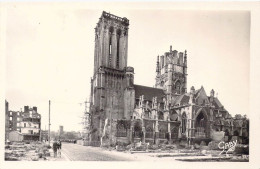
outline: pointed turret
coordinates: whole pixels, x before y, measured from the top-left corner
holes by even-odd
[[[159,54],[157,57],[156,72],[158,75],[160,70],[159,67]]]
[[[210,93],[210,96],[213,97],[214,97],[215,91],[212,89]]]
[[[187,66],[187,51],[185,49],[184,56],[184,65]]]
[[[192,94],[195,94],[195,89],[193,85],[190,90],[191,95]]]

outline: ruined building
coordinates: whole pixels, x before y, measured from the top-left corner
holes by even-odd
[[[40,140],[41,122],[41,116],[37,111],[37,107],[29,108],[29,106],[24,106],[24,111],[13,111],[9,110],[9,104],[6,100],[6,111],[5,116],[6,120],[5,121],[5,140],[8,140],[6,139],[13,140],[9,137],[14,137],[18,134],[22,136],[21,140],[24,141],[38,141]]]
[[[37,107],[29,108],[29,106],[24,106],[24,111],[22,114],[22,120],[20,124],[21,126],[21,132],[23,135],[24,140],[29,140],[38,141],[40,140],[41,122],[41,116],[37,111]]]
[[[126,18],[122,18],[109,13],[103,12],[99,20],[95,29],[95,43],[94,66],[94,72],[91,81],[91,95],[90,99],[91,103],[91,134],[90,141],[101,141],[104,143],[109,141],[109,144],[115,144],[120,142],[129,143],[140,141],[156,144],[163,142],[173,143],[182,140],[186,140],[192,144],[197,141],[205,140],[210,141],[213,131],[225,131],[227,138],[233,135],[244,137],[248,136],[248,120],[241,118],[239,122],[230,115],[215,95],[213,88],[208,97],[203,87],[196,90],[193,86],[188,92],[187,85],[187,51],[179,52],[170,46],[170,50],[162,55],[157,57],[156,70],[156,78],[155,87],[149,87],[134,84],[134,68],[127,65],[128,52],[128,38],[129,20]]]

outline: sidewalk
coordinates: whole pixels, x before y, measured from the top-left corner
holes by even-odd
[[[54,153],[52,149],[50,149],[50,158],[49,156],[48,161],[72,161],[62,150],[61,152],[61,157],[58,157],[54,158]]]

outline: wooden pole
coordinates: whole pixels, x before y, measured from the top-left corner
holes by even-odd
[[[49,146],[50,144],[50,124],[51,126],[50,121],[50,109],[51,101],[49,99],[49,129],[48,134],[49,138],[48,136]]]

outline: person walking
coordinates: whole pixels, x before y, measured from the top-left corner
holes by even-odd
[[[57,151],[58,145],[56,139],[53,144],[53,145],[54,158],[58,157],[57,156]]]
[[[61,150],[62,147],[62,143],[59,139],[59,144]]]
[[[59,139],[57,146],[58,157],[62,158],[61,157],[61,145],[62,147],[61,142]]]

